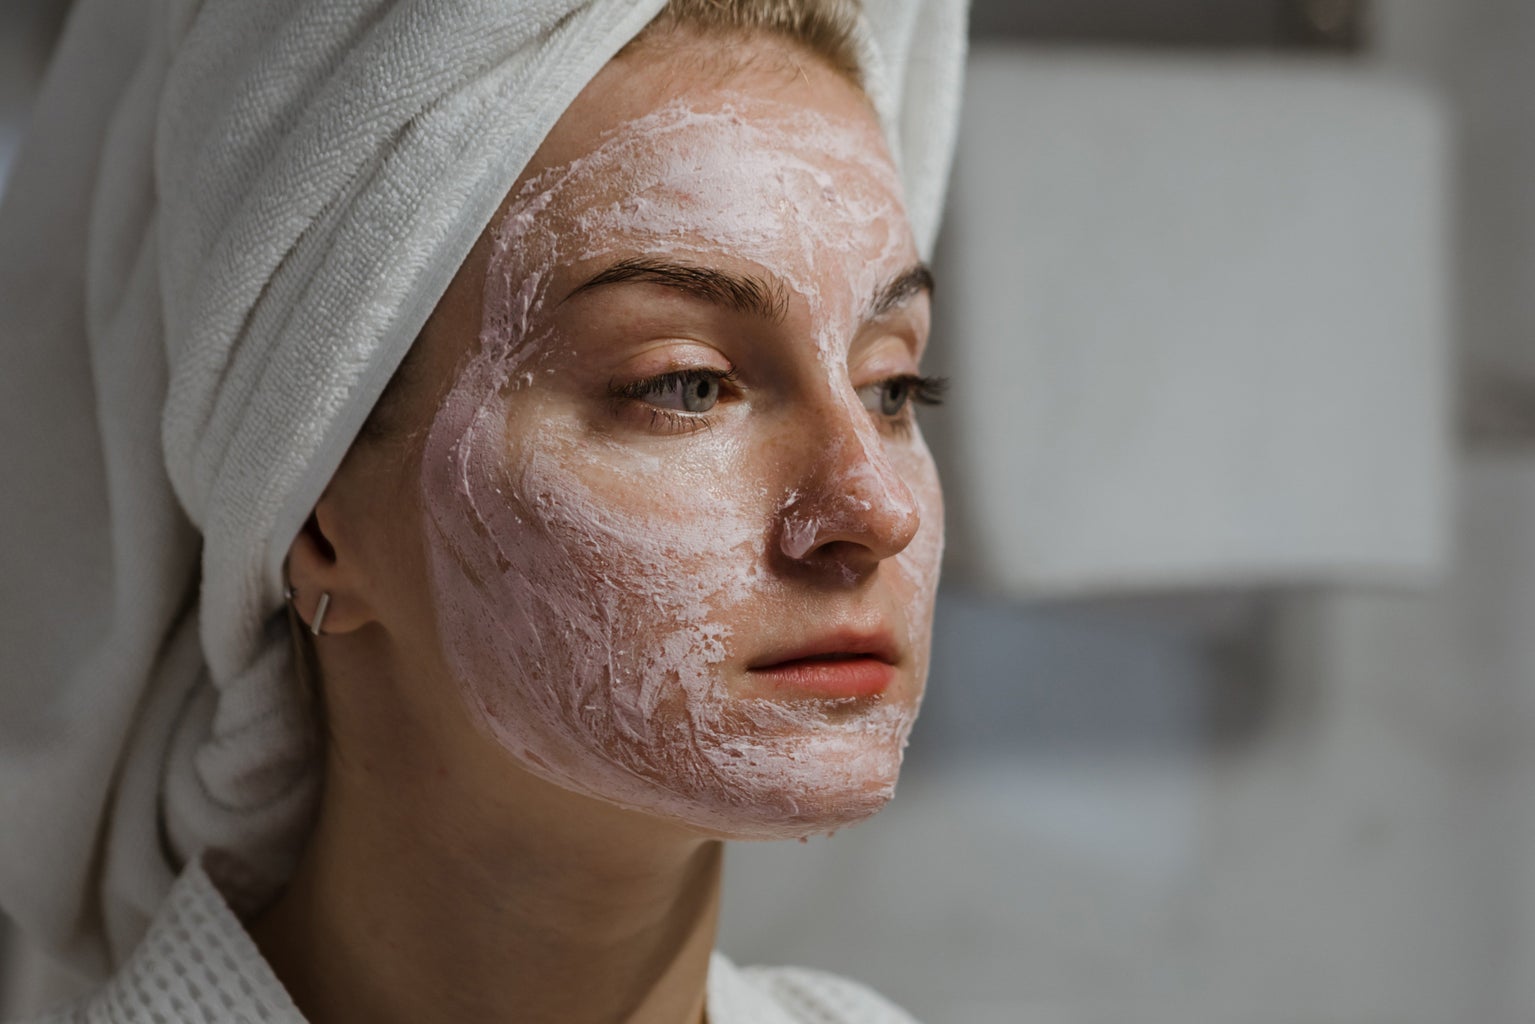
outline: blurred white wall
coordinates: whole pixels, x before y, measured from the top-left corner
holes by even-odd
[[[1508,460],[1510,466],[1485,484],[1481,503],[1463,532],[1476,539],[1468,578],[1476,580],[1476,595],[1459,597],[1464,657],[1456,674],[1457,698],[1483,709],[1491,723],[1476,751],[1495,783],[1484,827],[1497,837],[1488,865],[1489,913],[1500,933],[1491,961],[1497,969],[1498,1021],[1535,1020],[1535,715],[1535,572],[1531,548],[1535,527],[1535,492],[1530,463],[1535,452],[1535,222],[1535,121],[1530,110],[1535,90],[1535,7],[1520,0],[1465,0],[1451,5],[1431,0],[1381,0],[1383,31],[1375,59],[1443,93],[1459,114],[1460,220],[1457,250],[1467,447],[1474,461]],[[1464,690],[1488,694],[1483,702],[1469,698]]]
[[[32,96],[46,61],[49,46],[67,8],[65,0],[7,0],[0,10],[0,185],[24,130]]]
[[[0,7],[0,193],[3,193],[6,174],[26,126],[31,102],[53,38],[67,9],[67,0],[6,0]],[[42,973],[40,965],[29,959],[24,967],[17,957],[17,944],[9,932],[5,918],[0,914],[0,1019],[8,1019],[21,1008],[32,1005],[29,999],[34,978]]]
[[[1535,95],[1535,6],[1520,0],[1461,0],[1455,4],[1431,0],[1380,0],[1382,31],[1377,59],[1444,92],[1460,113],[1461,175],[1461,285],[1465,352],[1480,376],[1518,375],[1525,382],[1535,382],[1535,270],[1535,122],[1530,115],[1530,95]]]
[[[1535,95],[1535,6],[1523,0],[1377,0],[1380,35],[1373,58],[1393,70],[1416,78],[1445,96],[1458,114],[1461,193],[1459,261],[1463,338],[1474,398],[1501,404],[1514,388],[1525,406],[1523,424],[1535,423],[1535,413],[1529,410],[1535,385],[1535,244],[1535,119],[1531,113],[1531,97]],[[1484,419],[1493,410],[1468,410]]]

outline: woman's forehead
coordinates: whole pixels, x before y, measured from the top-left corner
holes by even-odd
[[[580,218],[565,229],[610,226],[606,218],[620,213],[641,228],[652,218],[680,211],[705,219],[717,208],[745,209],[821,202],[859,204],[882,213],[900,205],[900,184],[877,125],[871,117],[846,118],[742,92],[727,92],[705,97],[678,96],[658,108],[593,135],[585,149],[567,161],[526,176],[512,192],[503,226],[504,233],[516,233],[544,211]]]
[[[760,101],[760,106],[741,115],[752,120],[770,119],[772,104],[784,111],[813,112],[839,120],[845,129],[862,133],[865,128],[874,145],[884,146],[872,103],[859,87],[816,55],[803,51],[795,42],[762,32],[733,38],[681,33],[662,45],[648,45],[615,57],[583,88],[549,132],[522,176],[523,182],[553,167],[568,165],[597,146],[604,137],[679,101],[702,113],[743,99]]]
[[[547,168],[516,189],[496,229],[494,248],[503,269],[530,274],[539,268],[574,268],[610,257],[613,253],[681,255],[704,259],[724,258],[762,266],[796,292],[812,290],[812,278],[889,274],[912,263],[914,248],[901,200],[899,182],[873,117],[792,105],[779,99],[728,90],[702,98],[681,96],[650,112],[595,135],[590,148],[563,165]]]
[[[553,192],[570,204],[608,205],[629,200],[638,213],[644,208],[635,198],[641,192],[689,202],[698,213],[722,201],[736,201],[777,184],[789,184],[790,166],[813,167],[847,181],[860,176],[898,200],[901,189],[880,124],[865,94],[838,71],[786,40],[762,33],[724,42],[716,38],[690,37],[620,56],[595,76],[556,123],[509,194],[514,198]]]

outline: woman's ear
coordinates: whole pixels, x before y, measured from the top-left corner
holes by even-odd
[[[338,525],[332,505],[323,497],[291,544],[287,559],[287,579],[293,606],[305,626],[318,636],[351,632],[373,619],[361,585],[364,577],[346,545],[337,545],[335,531]]]

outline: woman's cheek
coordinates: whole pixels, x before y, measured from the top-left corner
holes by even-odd
[[[904,581],[907,597],[904,602],[907,630],[920,657],[917,682],[921,684],[926,674],[931,632],[944,543],[944,505],[940,481],[934,461],[919,432],[914,432],[911,441],[899,459],[898,468],[910,488],[919,510],[921,525],[909,545],[894,558],[895,566]]]
[[[539,439],[520,457],[514,492],[522,496],[531,544],[525,553],[531,578],[565,583],[569,601],[590,620],[604,665],[622,663],[637,686],[658,672],[685,678],[698,675],[688,658],[714,660],[725,631],[719,615],[745,598],[744,583],[753,574],[759,518],[740,492],[742,476],[716,460],[695,457],[666,462],[622,444],[589,438],[561,441],[530,429],[522,436]],[[645,662],[647,641],[665,639]]]

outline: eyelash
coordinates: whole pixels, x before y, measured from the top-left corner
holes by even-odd
[[[684,389],[705,380],[714,380],[721,386],[738,384],[739,376],[735,370],[724,371],[702,368],[695,368],[666,373],[625,384],[610,382],[609,393],[613,399],[644,402],[647,398],[677,389]],[[892,417],[881,416],[882,420],[900,433],[909,433],[913,420],[915,406],[940,406],[949,385],[949,379],[944,377],[903,374],[873,382],[865,387],[885,388],[903,385],[909,389],[909,394],[899,413]],[[651,428],[673,433],[687,433],[713,427],[712,418],[706,413],[691,413],[650,405]]]
[[[908,400],[908,405],[938,406],[942,404],[950,382],[948,377],[913,375],[908,374],[885,379],[874,383],[884,386],[904,384],[912,390]]]

